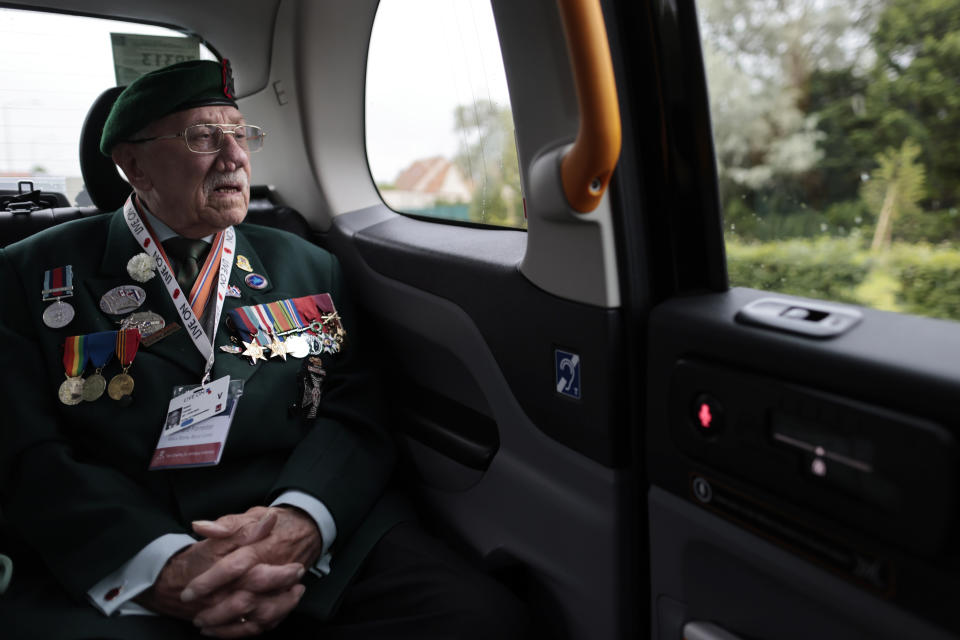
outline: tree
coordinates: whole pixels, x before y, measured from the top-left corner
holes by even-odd
[[[816,129],[816,121],[805,116],[795,105],[796,100],[793,92],[772,82],[759,84],[732,64],[726,56],[718,54],[706,43],[704,49],[705,63],[711,83],[710,102],[715,143],[721,178],[755,191],[767,185],[778,175],[789,175],[809,170],[821,157],[816,143],[822,134]]]
[[[863,68],[869,55],[850,43],[868,42],[869,27],[873,24],[878,0],[706,0],[699,5],[705,65],[710,83],[710,104],[722,194],[728,215],[739,210],[750,218],[771,210],[780,213],[800,211],[815,183],[813,170],[825,156],[819,144],[826,136],[818,127],[819,117],[810,111],[811,82],[817,69]]]
[[[922,159],[927,168],[929,207],[936,209],[960,205],[960,147],[956,140],[960,125],[960,0],[892,0],[879,19],[872,39],[878,59],[867,93],[867,105],[877,116],[876,136],[884,146],[895,146],[908,136],[922,147]]]
[[[705,0],[699,4],[701,30],[704,41],[710,43],[716,52],[736,62],[737,66],[750,76],[766,84],[778,85],[792,91],[800,110],[807,111],[808,81],[815,70],[859,67],[869,64],[870,52],[859,44],[866,43],[878,10],[884,0]]]
[[[488,100],[478,100],[472,104],[457,106],[454,111],[454,128],[460,141],[460,149],[454,161],[474,187],[469,209],[471,220],[492,224],[519,226],[524,226],[521,190],[512,116],[509,106],[497,104]]]
[[[862,198],[873,210],[880,210],[871,248],[873,253],[890,247],[892,236],[893,220],[901,214],[919,211],[918,204],[925,192],[925,168],[916,161],[921,152],[921,147],[912,140],[906,139],[899,148],[890,148],[876,156],[878,167],[862,188]]]

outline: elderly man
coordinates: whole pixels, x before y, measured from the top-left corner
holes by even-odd
[[[206,61],[181,63],[140,77],[120,95],[105,125],[100,147],[123,171],[135,191],[122,210],[50,229],[0,252],[0,332],[4,362],[2,451],[3,516],[19,549],[13,591],[0,598],[3,637],[192,637],[197,634],[239,638],[273,631],[281,637],[355,638],[507,636],[521,633],[522,610],[506,591],[433,542],[410,521],[404,502],[387,487],[395,456],[372,377],[355,333],[355,313],[346,297],[335,257],[291,234],[243,224],[249,199],[250,153],[260,149],[265,134],[246,123],[233,98],[229,65]]]

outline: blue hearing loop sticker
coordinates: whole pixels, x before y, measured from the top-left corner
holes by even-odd
[[[575,399],[580,399],[581,395],[580,358],[578,354],[565,351],[559,349],[555,349],[555,358],[556,392]]]

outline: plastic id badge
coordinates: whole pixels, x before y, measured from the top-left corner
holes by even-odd
[[[205,386],[196,385],[185,388],[181,386],[175,387],[168,407],[168,411],[163,430],[164,434],[171,434],[216,415],[226,410],[228,386],[230,382],[229,376],[225,376]]]
[[[243,392],[244,380],[230,380],[227,386],[225,404],[222,410],[214,415],[193,422],[184,428],[173,429],[164,427],[149,466],[149,470],[155,470],[207,466],[213,466],[219,463],[236,409]],[[175,386],[171,406],[175,406],[175,401],[185,395],[196,392],[197,385]],[[172,428],[173,422],[168,413],[168,421]],[[219,380],[210,385],[212,389]]]

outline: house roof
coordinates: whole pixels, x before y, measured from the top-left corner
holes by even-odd
[[[442,157],[439,156],[415,161],[398,175],[394,185],[396,189],[429,193],[436,193],[442,190],[447,174],[451,171],[458,171],[452,162]]]

